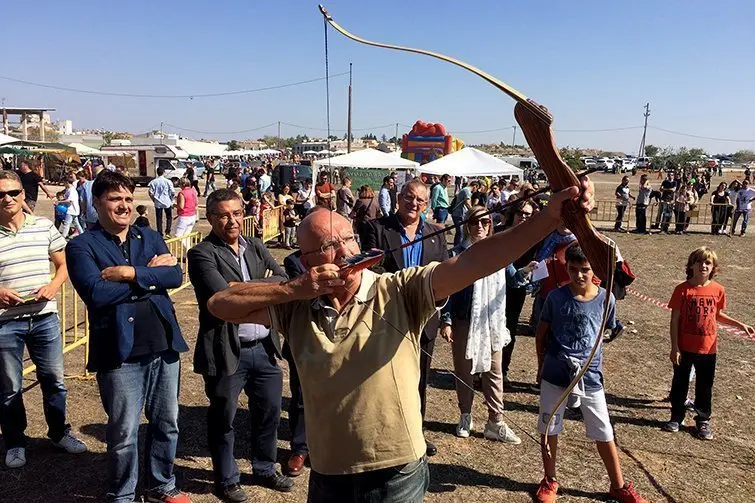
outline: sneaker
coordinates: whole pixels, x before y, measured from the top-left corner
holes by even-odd
[[[641,497],[638,492],[634,488],[632,482],[626,482],[623,488],[617,489],[610,488],[609,497],[614,499],[621,503],[647,503],[647,500]]]
[[[190,497],[175,488],[168,491],[160,493],[153,491],[148,492],[146,501],[152,503],[191,503]]]
[[[489,440],[500,441],[507,444],[516,445],[520,444],[521,440],[505,422],[495,423],[489,420],[486,424],[484,430],[484,437]]]
[[[472,417],[471,413],[462,413],[458,424],[456,428],[456,436],[462,438],[469,438],[472,428]]]
[[[53,445],[71,454],[78,454],[83,453],[88,451],[87,445],[82,441],[70,434],[68,431],[58,442],[52,441]]]
[[[697,437],[702,440],[713,440],[713,434],[708,421],[701,421],[697,423],[696,433]]]
[[[611,334],[610,341],[613,341],[618,337],[623,334],[625,330],[625,326],[619,321],[617,319],[616,327],[615,327],[611,330]]]
[[[15,447],[7,450],[5,461],[6,466],[11,469],[15,469],[20,468],[26,465],[26,451],[24,447]]]
[[[679,422],[675,421],[669,421],[662,426],[662,431],[668,432],[675,433],[679,431],[681,425]]]
[[[554,503],[557,498],[557,493],[559,486],[558,482],[554,479],[549,479],[544,476],[539,486],[535,495],[535,501],[538,503]]]
[[[294,483],[292,478],[288,477],[276,472],[272,475],[267,476],[253,475],[253,480],[255,484],[277,491],[284,492],[288,492],[292,491]]]
[[[696,412],[694,401],[690,400],[691,399],[686,399],[685,402],[685,409],[691,412]]]
[[[236,483],[220,488],[216,488],[215,495],[225,503],[246,503],[248,499],[247,495],[240,484]]]

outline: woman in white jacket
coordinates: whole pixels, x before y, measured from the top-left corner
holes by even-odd
[[[469,437],[473,424],[471,411],[473,400],[473,374],[481,374],[483,394],[488,410],[488,420],[484,428],[484,438],[517,445],[522,441],[503,420],[503,394],[502,349],[512,340],[505,323],[506,281],[527,282],[524,278],[529,272],[523,270],[517,271],[511,266],[477,281],[472,285],[451,296],[443,309],[441,334],[452,346],[455,373],[461,381],[455,384],[461,415],[455,434],[463,438]],[[451,251],[453,255],[457,255],[484,238],[492,234],[492,220],[483,207],[475,207],[469,211],[464,229],[465,239]]]

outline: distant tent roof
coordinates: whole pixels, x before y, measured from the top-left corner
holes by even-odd
[[[418,169],[423,173],[442,175],[447,174],[453,176],[490,176],[515,175],[521,178],[523,174],[523,170],[491,155],[471,147],[466,147],[460,150],[423,165]]]
[[[81,143],[69,143],[68,147],[73,147],[78,155],[105,155],[102,151],[85,145]],[[109,152],[108,155],[112,155]]]
[[[402,158],[391,154],[387,154],[374,149],[364,149],[352,153],[315,161],[313,164],[317,167],[326,167],[330,166],[337,167],[367,168],[384,169],[397,168],[410,169],[419,167],[419,163]]]
[[[19,141],[19,139],[11,136],[0,133],[0,145]]]

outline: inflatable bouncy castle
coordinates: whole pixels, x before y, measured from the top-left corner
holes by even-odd
[[[404,134],[402,138],[402,157],[419,163],[424,164],[461,149],[465,144],[459,139],[447,134],[444,126],[439,123],[426,123],[422,121],[417,121],[408,134]]]

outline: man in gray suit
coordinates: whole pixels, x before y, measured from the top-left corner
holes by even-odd
[[[240,235],[244,214],[240,195],[229,188],[212,192],[206,202],[207,218],[212,227],[211,234],[188,252],[188,266],[191,283],[194,287],[199,307],[199,330],[194,358],[195,371],[203,375],[206,393],[210,401],[208,412],[208,439],[213,465],[216,495],[225,502],[242,503],[247,501],[247,496],[239,484],[240,473],[233,452],[235,438],[233,424],[239,396],[243,388],[249,398],[252,438],[252,470],[255,481],[260,485],[279,491],[288,492],[293,488],[293,480],[275,471],[277,452],[277,431],[281,411],[282,373],[276,361],[280,354],[268,327],[250,323],[236,324],[219,320],[207,311],[207,302],[211,296],[235,283],[251,281],[273,281],[277,283],[288,277],[258,239]]]

